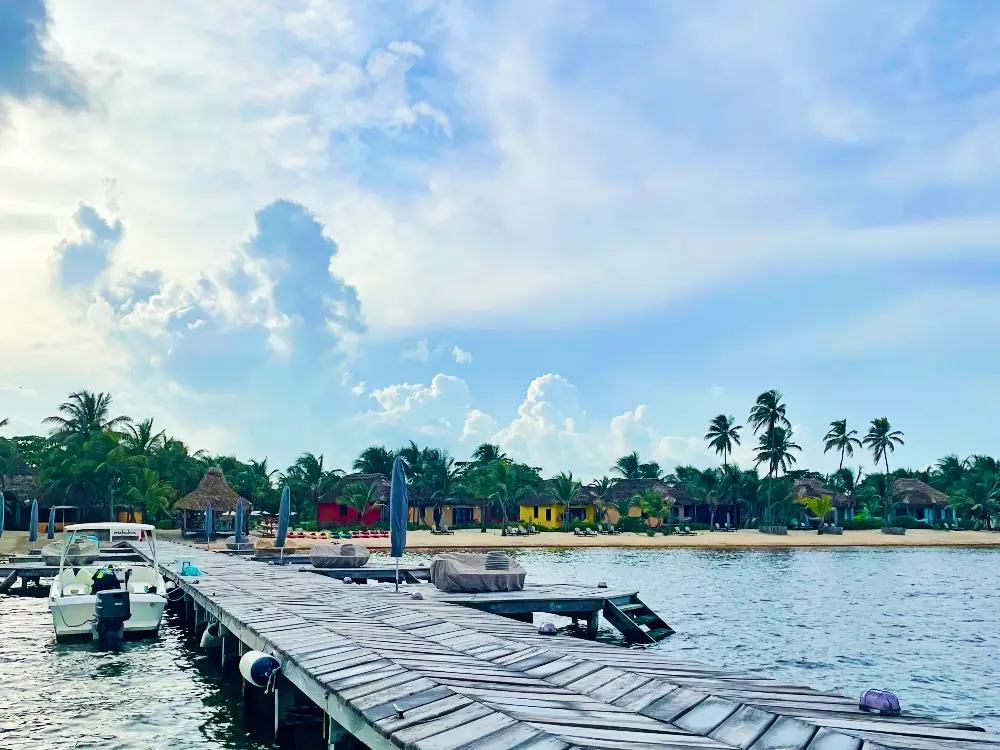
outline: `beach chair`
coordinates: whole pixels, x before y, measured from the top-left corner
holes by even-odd
[[[586,531],[585,529],[585,535],[590,536],[597,536],[597,532],[596,531],[591,529],[587,529]]]
[[[578,528],[574,528],[573,532],[574,534],[574,536],[581,536],[582,534],[580,529]]]

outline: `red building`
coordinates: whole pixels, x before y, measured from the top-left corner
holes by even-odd
[[[343,504],[332,502],[324,502],[322,498],[317,505],[317,523],[323,525],[336,525],[352,527],[363,526],[368,526],[378,523],[382,518],[383,506],[375,507],[370,507],[365,511],[363,520],[359,519],[359,514],[355,509]]]

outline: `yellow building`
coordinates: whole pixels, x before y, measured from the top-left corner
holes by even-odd
[[[563,506],[552,504],[550,499],[541,499],[520,506],[519,521],[521,525],[532,524],[537,527],[553,529],[563,528],[562,514],[564,510]],[[568,525],[572,525],[574,521],[593,523],[595,519],[595,507],[590,504],[570,505],[568,509],[569,516]]]

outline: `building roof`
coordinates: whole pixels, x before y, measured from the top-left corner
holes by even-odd
[[[26,473],[5,477],[5,486],[2,490],[9,499],[15,499],[25,504],[30,504],[32,500],[37,499],[42,502],[49,492],[38,481],[34,474]]]
[[[942,506],[948,506],[948,496],[923,482],[913,479],[896,479],[893,484],[892,494],[895,502],[907,505]]]
[[[816,478],[806,477],[794,480],[792,491],[793,496],[798,500],[810,497],[818,498],[829,495],[835,507],[841,508],[846,507],[852,507],[855,503],[854,498],[834,488],[828,487]]]
[[[210,502],[213,506],[214,511],[222,513],[235,510],[237,502],[240,496],[230,487],[220,467],[212,467],[207,470],[196,489],[175,503],[174,509],[204,511]],[[249,503],[244,501],[249,508]]]

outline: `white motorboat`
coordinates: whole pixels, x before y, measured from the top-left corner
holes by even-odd
[[[96,639],[115,639],[126,633],[156,635],[167,600],[165,582],[159,571],[155,540],[155,527],[148,524],[106,523],[71,524],[65,528],[66,536],[58,574],[50,585],[49,605],[57,638],[89,635]],[[96,562],[86,565],[75,565],[67,559],[66,551],[71,550],[70,539],[90,534],[110,540],[131,539],[149,544],[153,562]]]

